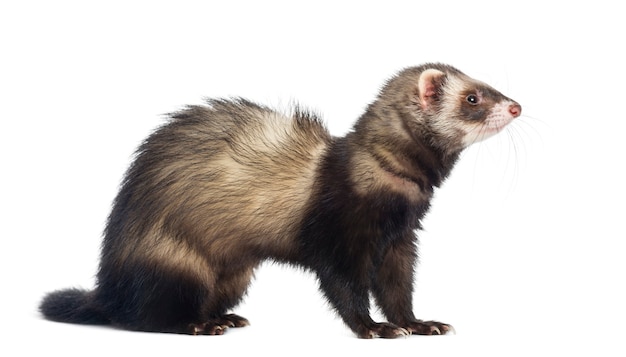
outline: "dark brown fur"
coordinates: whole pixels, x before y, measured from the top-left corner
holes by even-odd
[[[344,321],[360,337],[394,337],[409,334],[442,334],[452,329],[447,324],[417,320],[412,312],[413,271],[417,256],[416,230],[428,209],[434,188],[439,186],[448,175],[464,146],[493,134],[521,112],[520,106],[491,88],[446,65],[432,64],[407,69],[391,79],[346,137],[332,138],[316,116],[296,109],[290,117],[245,100],[210,100],[207,106],[194,106],[172,116],[172,121],[157,130],[141,146],[116,198],[105,233],[95,291],[61,290],[47,295],[40,309],[51,320],[80,323],[109,323],[132,330],[221,335],[227,327],[246,326],[248,320],[227,312],[240,302],[259,263],[268,259],[304,267],[317,275],[321,290]],[[370,292],[390,322],[376,323],[369,316]],[[466,96],[476,94],[476,104]]]

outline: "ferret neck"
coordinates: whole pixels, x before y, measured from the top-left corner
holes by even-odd
[[[405,178],[417,183],[424,190],[431,190],[435,187],[439,187],[451,171],[461,152],[448,152],[439,147],[430,144],[434,139],[427,137],[427,131],[417,134],[402,124],[390,125],[391,120],[367,112],[358,122],[352,134],[347,137],[353,150],[366,152],[378,162],[381,168],[401,178]],[[405,121],[396,121],[397,124]]]

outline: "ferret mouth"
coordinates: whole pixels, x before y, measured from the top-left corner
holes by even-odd
[[[494,133],[492,134],[498,133],[501,131],[509,124],[513,121],[514,117],[501,117],[499,118],[491,119],[484,123],[481,129],[483,131],[487,133]]]
[[[499,117],[495,117],[489,118],[486,121],[467,132],[463,140],[463,143],[466,147],[474,143],[482,141],[502,131],[508,125],[513,121],[514,117],[497,116]]]

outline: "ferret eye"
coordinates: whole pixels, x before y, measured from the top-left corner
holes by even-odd
[[[467,96],[466,99],[467,102],[473,105],[475,105],[479,104],[479,100],[478,96],[474,94],[471,94]]]

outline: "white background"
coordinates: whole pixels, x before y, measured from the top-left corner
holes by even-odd
[[[144,1],[3,1],[0,5],[0,201],[1,355],[16,348],[20,355],[62,352],[66,355],[238,355],[305,355],[331,352],[361,354],[506,356],[510,355],[625,355],[624,260],[625,243],[624,102],[625,62],[623,5],[613,1],[580,2],[428,1],[318,1],[244,1]],[[421,236],[421,261],[416,280],[415,309],[418,317],[449,322],[457,328],[457,336],[359,341],[327,307],[312,275],[272,264],[261,267],[244,303],[235,311],[251,320],[252,326],[214,338],[126,332],[108,328],[59,324],[42,320],[35,309],[45,291],[74,286],[92,288],[98,260],[101,232],[119,183],[138,143],[165,120],[163,114],[200,102],[204,97],[237,95],[285,109],[293,100],[322,113],[332,134],[343,135],[377,93],[383,82],[401,68],[430,61],[447,62],[497,88],[523,105],[523,115],[502,134],[467,150],[445,186],[438,191]]]

